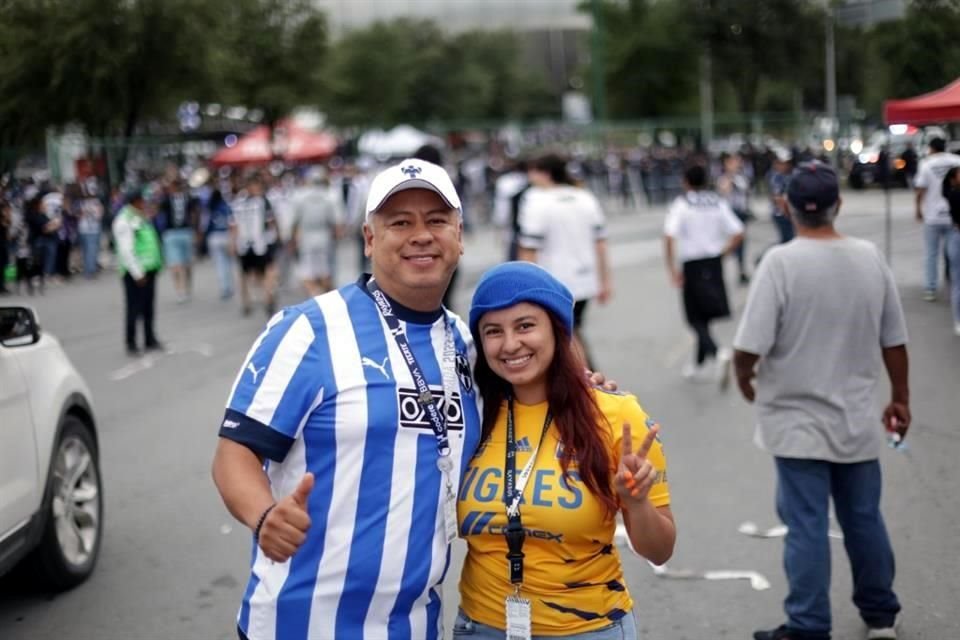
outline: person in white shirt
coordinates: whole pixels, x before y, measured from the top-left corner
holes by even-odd
[[[951,167],[960,166],[960,156],[945,153],[946,143],[943,138],[935,137],[929,142],[930,154],[920,164],[914,184],[916,192],[916,221],[924,223],[925,268],[924,289],[924,300],[933,301],[937,300],[939,255],[952,226],[949,210],[949,204],[942,194],[942,180]]]
[[[728,350],[720,351],[710,333],[710,321],[730,315],[723,275],[722,258],[733,252],[742,241],[744,228],[728,203],[714,192],[706,189],[708,179],[703,166],[693,166],[686,170],[684,177],[685,194],[677,197],[671,205],[664,223],[664,244],[666,267],[673,285],[682,290],[686,318],[698,341],[695,362],[687,365],[682,372],[685,378],[701,381],[707,379],[710,372],[710,359],[714,361],[721,386],[725,387],[729,380],[729,362],[731,354]]]
[[[605,217],[597,198],[585,189],[574,185],[568,173],[565,159],[550,153],[532,162],[528,171],[531,187],[524,196],[520,209],[519,220],[520,229],[518,259],[540,264],[565,285],[574,295],[574,341],[586,364],[593,368],[582,334],[583,319],[588,302],[595,297],[602,305],[608,301],[613,291],[607,250]]]

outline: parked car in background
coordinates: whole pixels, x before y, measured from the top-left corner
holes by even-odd
[[[103,502],[96,424],[89,389],[65,354],[56,338],[42,331],[35,314],[30,308],[0,306],[0,576],[22,562],[30,563],[29,575],[36,578],[41,585],[53,590],[66,590],[86,580],[95,568],[102,538]]]
[[[855,189],[862,189],[875,184],[881,184],[883,179],[882,153],[886,151],[888,160],[889,182],[890,187],[908,187],[917,163],[926,152],[929,140],[936,136],[947,138],[946,132],[938,127],[919,128],[906,125],[891,125],[890,127],[874,132],[863,145],[861,150],[854,155],[848,176],[848,185]]]

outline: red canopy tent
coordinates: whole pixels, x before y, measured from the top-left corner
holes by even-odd
[[[323,161],[333,155],[337,147],[337,140],[329,133],[313,131],[300,126],[289,119],[278,124],[274,130],[273,146],[276,153],[271,148],[270,128],[265,125],[258,126],[240,138],[234,146],[221,149],[210,159],[214,165],[254,165],[265,164],[276,158],[289,162]]]
[[[884,101],[884,116],[887,124],[905,124],[922,125],[955,121],[960,121],[960,78],[945,87],[936,91],[912,98]]]

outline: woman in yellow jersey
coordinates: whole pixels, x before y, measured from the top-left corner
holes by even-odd
[[[672,555],[676,534],[669,503],[665,460],[656,435],[659,429],[631,395],[614,394],[590,388],[571,346],[573,299],[569,291],[544,269],[530,263],[508,262],[488,271],[477,286],[470,313],[470,327],[479,346],[475,377],[483,402],[483,434],[479,448],[464,474],[458,505],[460,534],[469,544],[460,584],[461,608],[454,629],[454,638],[526,640],[532,638],[599,640],[637,638],[637,629],[614,538],[616,512],[621,512],[634,549],[655,563],[662,564]]]

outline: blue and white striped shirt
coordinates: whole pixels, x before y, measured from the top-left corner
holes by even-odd
[[[307,503],[312,525],[300,550],[286,563],[273,563],[254,545],[251,573],[238,618],[238,626],[250,640],[439,639],[441,635],[440,587],[450,559],[443,523],[441,474],[437,467],[437,442],[428,420],[417,403],[414,382],[394,340],[361,281],[284,310],[272,318],[246,358],[231,392],[220,435],[245,445],[263,457],[274,496],[279,499],[291,493],[307,470],[315,474],[315,485]],[[457,493],[461,473],[477,446],[481,426],[471,373],[476,353],[467,325],[451,312],[424,314],[394,305],[418,362],[435,396],[443,398],[442,362],[446,324],[452,329],[457,355],[457,393],[444,409],[456,466],[453,472]]]

